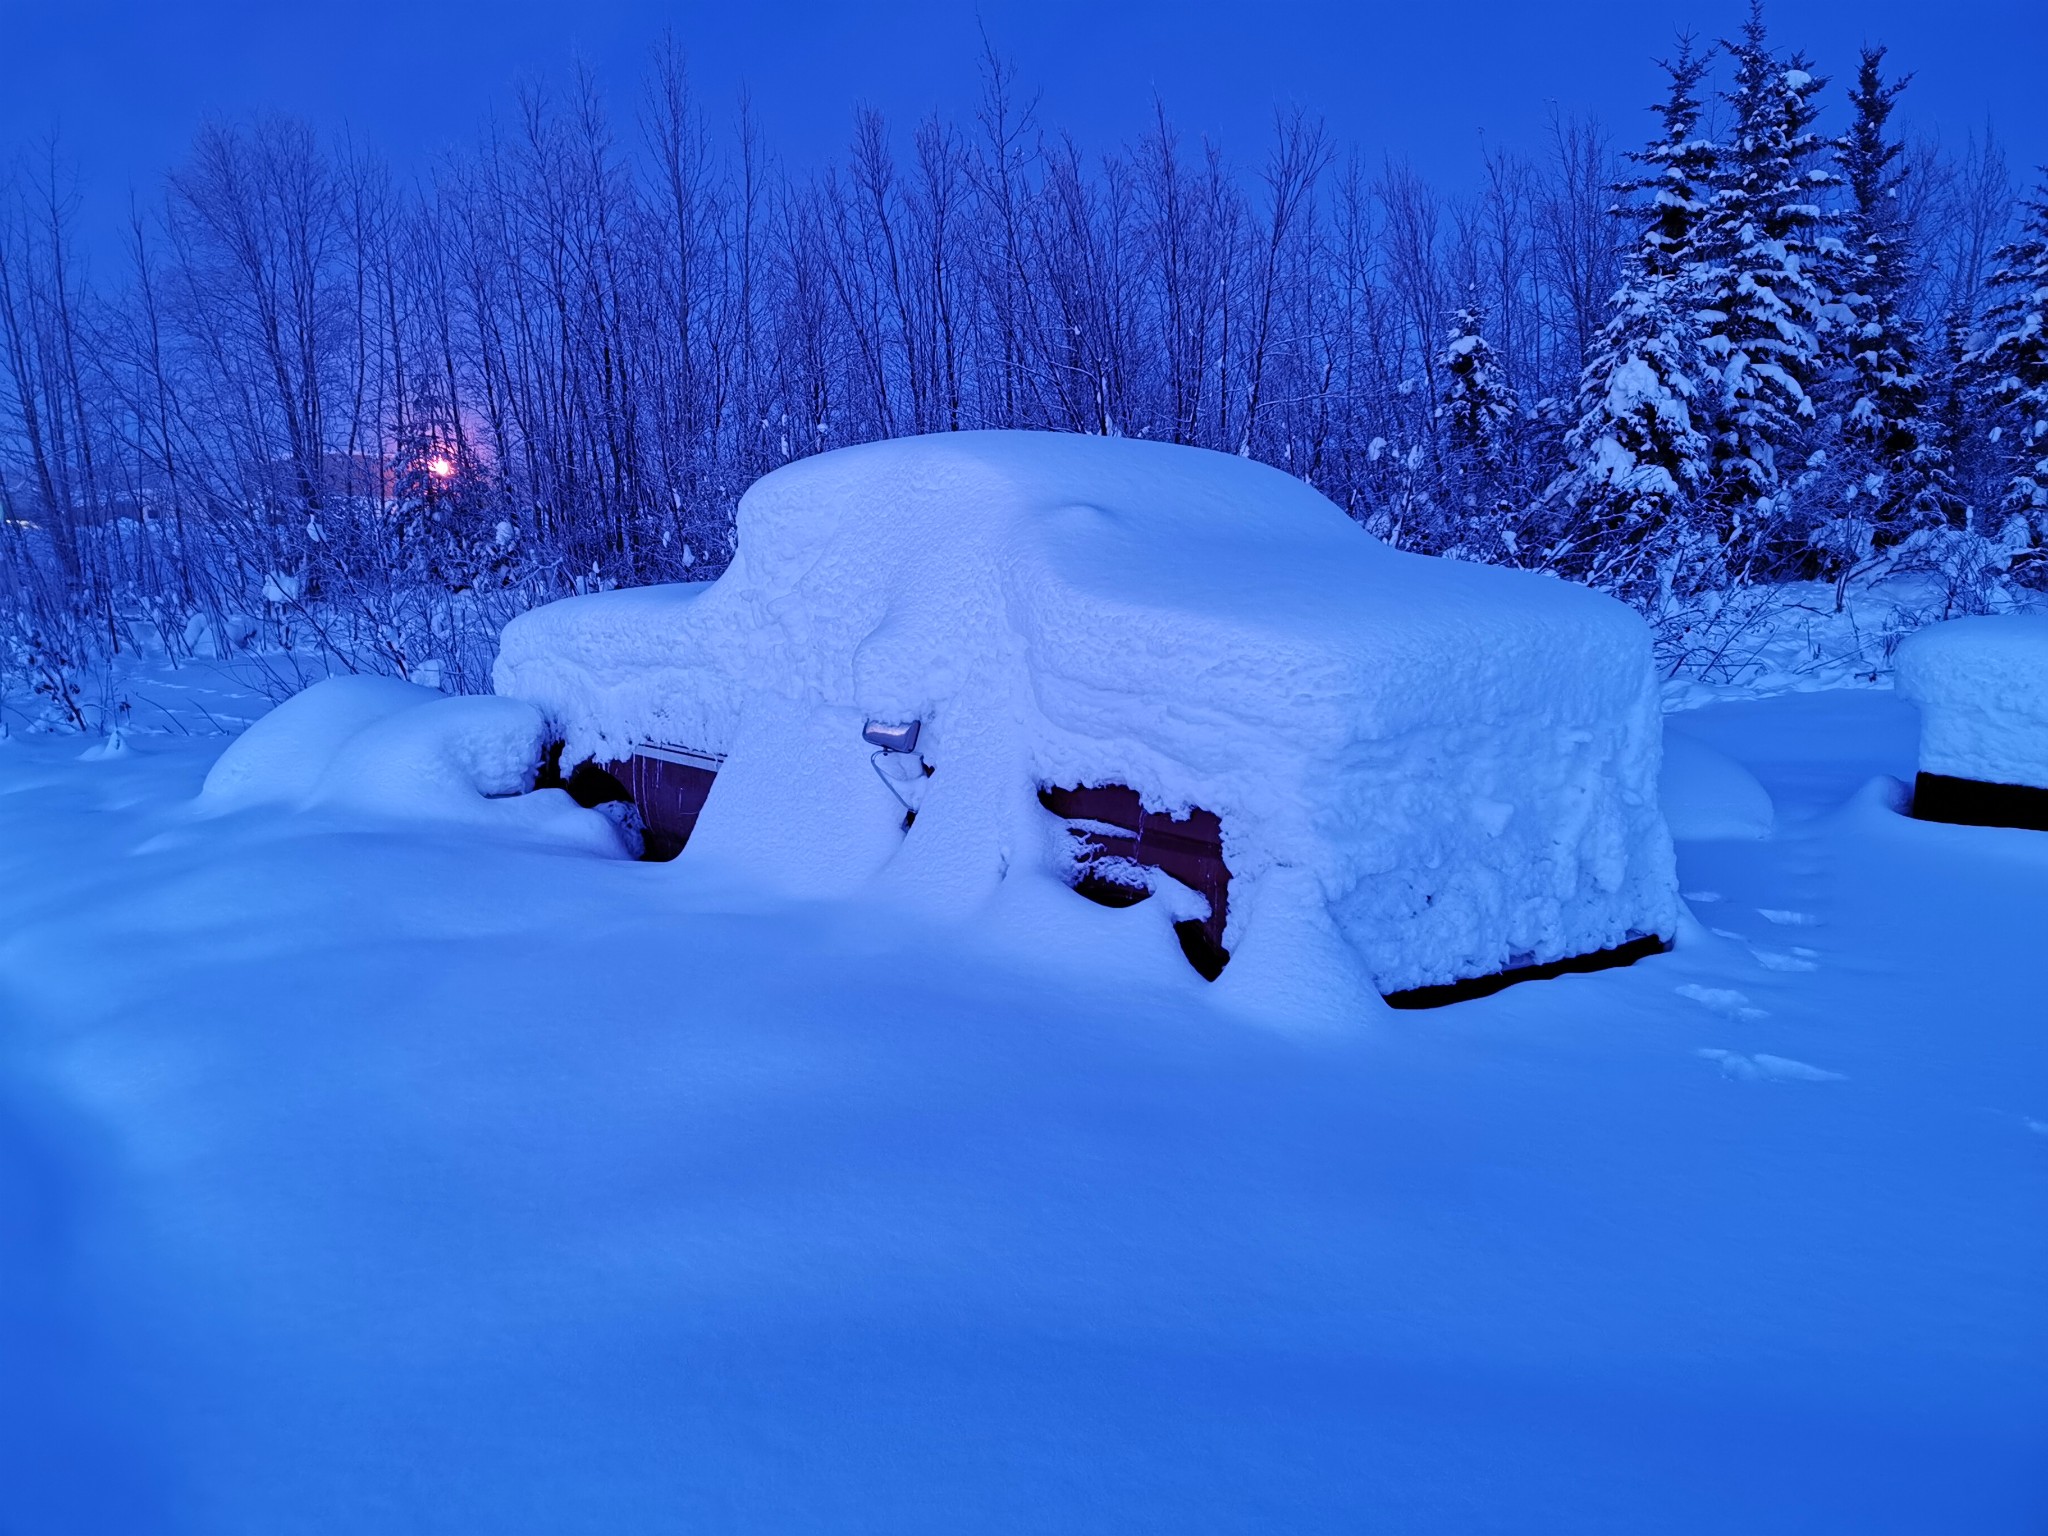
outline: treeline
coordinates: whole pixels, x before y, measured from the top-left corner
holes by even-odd
[[[746,108],[716,128],[669,47],[630,106],[612,108],[587,79],[560,97],[532,91],[470,151],[405,184],[371,154],[283,120],[209,126],[130,229],[122,262],[85,265],[58,156],[23,165],[0,219],[0,692],[33,686],[56,718],[87,724],[106,659],[134,649],[290,652],[479,687],[497,626],[516,610],[569,591],[711,573],[731,557],[735,501],[752,479],[788,459],[880,436],[997,426],[1145,436],[1256,456],[1307,478],[1377,534],[1416,549],[1548,570],[1615,590],[1657,615],[1696,614],[1725,588],[1917,561],[1966,608],[2028,578],[2048,537],[2048,368],[2043,364],[2048,206],[2024,208],[1988,139],[1953,153],[1901,142],[1888,120],[1902,83],[1869,51],[1844,92],[1770,43],[1756,14],[1736,41],[1673,59],[1654,141],[1621,154],[1593,123],[1559,117],[1542,155],[1488,154],[1476,192],[1450,198],[1405,169],[1342,150],[1310,116],[1286,113],[1251,161],[1181,138],[1162,111],[1137,143],[1101,155],[1040,122],[1003,62],[990,56],[974,120],[896,127],[860,111],[843,161],[812,175],[778,166]],[[1838,137],[1817,127],[1826,100],[1846,106]]]

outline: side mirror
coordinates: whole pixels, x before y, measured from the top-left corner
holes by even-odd
[[[916,752],[922,722],[913,720],[903,724],[892,724],[870,720],[865,725],[862,735],[865,742],[886,752],[904,754]]]

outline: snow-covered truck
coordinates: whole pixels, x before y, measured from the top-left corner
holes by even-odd
[[[2016,613],[1965,618],[1929,625],[1905,639],[1897,652],[1895,678],[1898,693],[1918,705],[1922,721],[1918,768],[1912,801],[1913,815],[1924,820],[2048,831],[2048,613]]]
[[[1400,1003],[1440,1002],[1528,977],[1627,961],[1668,947],[1677,912],[1672,846],[1656,802],[1661,717],[1646,626],[1624,605],[1550,577],[1406,554],[1385,546],[1300,479],[1247,459],[1152,442],[1027,432],[976,432],[898,440],[828,452],[772,471],[742,498],[735,560],[716,581],[580,595],[525,614],[503,632],[495,689],[541,706],[562,740],[554,772],[583,800],[632,800],[651,854],[744,863],[752,876],[809,896],[871,892],[954,916],[978,911],[1021,875],[1053,875],[1099,903],[1162,902],[1194,967],[1223,986],[1329,997],[1349,982]]]

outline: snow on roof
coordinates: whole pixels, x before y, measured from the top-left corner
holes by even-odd
[[[1127,783],[1154,809],[1217,811],[1234,877],[1227,986],[1249,987],[1265,972],[1350,973],[1358,991],[1392,991],[1601,948],[1642,932],[1670,933],[1675,911],[1670,846],[1654,802],[1660,724],[1646,627],[1622,604],[1551,578],[1400,553],[1373,539],[1306,483],[1251,460],[1168,444],[1043,433],[981,432],[898,440],[820,454],[768,474],[740,502],[737,559],[718,582],[570,599],[518,618],[504,631],[495,686],[545,706],[566,736],[565,762],[623,755],[649,739],[732,753],[696,836],[733,856],[850,881],[877,878],[952,912],[973,908],[1046,836],[1037,785]],[[924,721],[921,753],[934,768],[912,833],[848,837],[879,793],[858,734],[864,718]]]
[[[2028,613],[1959,619],[1926,626],[1902,641],[1896,656],[1895,687],[1919,706],[1922,719],[1920,764],[1922,771],[1988,782],[2048,788],[2048,614]]]

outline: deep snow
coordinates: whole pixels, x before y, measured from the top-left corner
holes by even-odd
[[[2048,1519],[2048,1047],[2038,998],[2048,835],[1907,821],[1887,801],[1915,764],[1914,713],[1886,691],[1725,702],[1672,717],[1668,729],[1740,763],[1775,802],[1771,835],[1679,843],[1692,922],[1669,957],[1314,1034],[1253,1027],[1212,1007],[1147,905],[1110,912],[1037,882],[969,927],[593,856],[475,820],[400,823],[348,805],[193,814],[218,743],[135,736],[125,754],[82,762],[75,737],[0,742],[0,1526],[11,1532],[1131,1532],[2037,1532]]]
[[[345,676],[326,679],[285,700],[227,745],[204,779],[195,809],[210,816],[258,805],[349,814],[367,819],[468,823],[497,832],[559,843],[609,858],[632,854],[612,821],[577,805],[560,787],[534,791],[536,772],[552,736],[545,715],[531,703],[490,696],[445,696],[433,690],[380,676]]]

